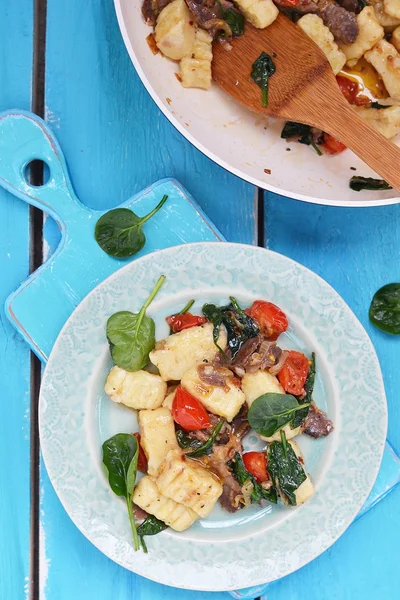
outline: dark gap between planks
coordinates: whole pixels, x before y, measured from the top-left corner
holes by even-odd
[[[29,588],[30,600],[39,600],[39,564],[40,560],[39,549],[39,540],[40,530],[39,526],[40,512],[40,451],[38,421],[38,403],[41,378],[41,362],[31,351],[30,362],[30,579],[30,584]],[[47,0],[34,0],[33,60],[32,65],[32,111],[44,119],[45,94],[45,56]],[[43,212],[35,207],[30,207],[29,215],[30,219],[30,272],[35,271],[43,263]],[[30,166],[30,181],[32,185],[39,186],[43,184],[44,168],[42,161],[33,161]]]
[[[264,190],[260,188],[257,188],[256,197],[256,208],[257,206],[256,221],[257,227],[256,234],[257,238],[256,242],[258,247],[264,247],[265,243],[265,225],[264,221],[265,215]]]

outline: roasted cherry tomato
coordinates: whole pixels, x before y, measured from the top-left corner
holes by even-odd
[[[281,6],[286,7],[294,7],[298,5],[300,0],[281,0],[282,1],[278,4]]]
[[[148,463],[147,458],[141,445],[141,437],[139,433],[132,434],[136,437],[139,445],[138,464],[138,468],[141,472],[146,473],[147,473]]]
[[[186,430],[196,430],[205,429],[211,427],[208,413],[200,402],[183,388],[179,386],[176,390],[172,406],[172,416],[176,423]]]
[[[300,396],[304,394],[304,386],[310,365],[308,358],[302,353],[295,351],[289,351],[282,369],[278,374],[278,378],[285,391],[296,396]]]
[[[244,464],[246,468],[256,479],[260,483],[268,480],[266,455],[262,452],[249,452],[242,455]]]
[[[338,75],[336,78],[340,89],[343,94],[348,102],[352,104],[360,106],[365,105],[370,103],[370,100],[367,96],[360,94],[360,87],[358,82],[348,77]]]
[[[272,303],[264,301],[255,301],[250,309],[245,310],[246,314],[256,321],[264,335],[272,340],[274,340],[288,328],[288,321],[286,316],[277,306]]]
[[[321,146],[328,154],[335,155],[340,153],[346,149],[346,146],[334,138],[328,133],[323,133],[323,142]]]
[[[166,318],[167,323],[171,328],[172,332],[175,333],[189,328],[207,323],[207,319],[204,317],[192,315],[191,313],[184,313],[170,316]]]

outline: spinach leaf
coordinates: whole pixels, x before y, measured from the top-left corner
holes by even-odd
[[[300,405],[295,397],[288,394],[268,393],[261,396],[254,401],[251,406],[248,413],[248,418],[251,428],[264,437],[271,437],[277,431],[294,419],[297,411],[300,411],[309,406],[309,402]]]
[[[166,529],[168,526],[162,521],[158,519],[153,515],[149,515],[141,524],[137,529],[137,532],[144,552],[147,553],[147,547],[144,540],[144,536],[155,535]]]
[[[299,123],[289,121],[284,124],[281,134],[281,138],[288,140],[292,139],[296,139],[299,143],[312,146],[319,156],[323,155],[322,154],[317,145],[313,140],[312,129],[310,126]]]
[[[370,107],[370,108],[379,109],[386,109],[391,107],[391,105],[385,105],[381,104],[378,102],[371,102]],[[366,4],[365,5],[366,7]]]
[[[288,444],[275,441],[268,447],[268,468],[271,474],[273,481],[276,483],[279,490],[287,499],[290,505],[296,505],[296,501],[295,492],[298,488],[306,479],[306,475],[303,468],[294,451],[290,443]],[[283,431],[282,433],[286,443],[286,437]]]
[[[268,104],[268,90],[269,78],[276,72],[276,67],[270,55],[264,52],[263,51],[253,64],[252,67],[251,76],[254,82],[261,88],[262,92],[262,106],[267,108]]]
[[[221,419],[215,428],[210,438],[206,442],[196,449],[186,454],[186,456],[191,457],[197,457],[202,456],[208,454],[212,451],[212,448],[217,436],[221,430],[222,427],[225,421]]]
[[[385,180],[358,176],[354,176],[350,178],[349,187],[353,190],[358,192],[362,190],[368,190],[379,191],[393,189]]]
[[[133,537],[135,551],[139,549],[139,540],[133,513],[132,498],[136,479],[139,448],[136,437],[132,435],[120,433],[115,435],[103,443],[102,448],[103,455],[102,460],[107,473],[109,484],[112,490],[117,496],[125,496]]]
[[[300,404],[311,403],[313,391],[315,380],[316,367],[315,360],[315,353],[313,352],[311,356],[310,365],[306,381],[304,386],[305,392],[305,396],[301,398],[296,397]],[[309,411],[309,406],[306,406],[303,410],[299,410],[296,414],[294,418],[291,423],[291,428],[294,429],[300,426],[306,417]]]
[[[195,450],[199,449],[203,446],[203,442],[195,438],[195,439],[190,438],[187,432],[179,428],[176,432],[176,436],[178,444],[182,449],[187,449],[187,448]],[[211,447],[204,453],[209,455],[212,451]]]
[[[195,301],[196,300],[192,299],[186,304],[182,310],[177,313],[175,313],[172,315],[170,316],[173,316],[185,314],[188,312],[193,305]],[[170,329],[170,334],[173,334],[173,330],[171,326]]]
[[[207,304],[203,306],[203,313],[214,326],[213,337],[215,343],[220,352],[224,354],[222,350],[218,345],[218,340],[221,323],[225,326],[227,333],[228,346],[230,353],[230,360],[234,359],[243,343],[250,338],[255,337],[259,334],[259,330],[254,320],[243,311],[235,298],[230,297],[231,304],[224,307],[218,307],[213,304]]]
[[[277,503],[277,494],[275,488],[270,488],[269,490],[265,490],[262,486],[249,471],[247,471],[240,453],[236,452],[233,460],[228,463],[229,468],[231,468],[233,475],[241,487],[249,480],[253,483],[253,490],[251,496],[252,503],[260,503],[262,499],[265,499],[272,503]]]
[[[117,312],[110,317],[107,322],[106,331],[107,338],[109,343],[111,356],[116,365],[127,371],[137,371],[141,369],[148,363],[150,351],[155,347],[155,325],[153,320],[146,315],[146,310],[158,292],[166,278],[163,274],[157,282],[149,297],[141,309],[137,314],[126,311]]]
[[[100,247],[108,254],[116,258],[127,258],[134,255],[142,249],[145,243],[146,239],[142,229],[143,225],[147,221],[159,211],[165,203],[168,197],[165,194],[159,204],[149,213],[143,217],[138,217],[132,210],[125,208],[119,208],[111,210],[104,214],[97,222],[95,229],[95,238]]]
[[[392,283],[384,286],[376,292],[372,300],[369,311],[369,318],[374,325],[385,332],[396,335],[400,335],[400,283]]]
[[[220,8],[222,15],[223,20],[228,24],[232,32],[233,37],[237,37],[241,36],[244,32],[244,28],[245,20],[243,15],[237,10],[231,7],[225,10],[220,0],[218,0],[218,4]]]

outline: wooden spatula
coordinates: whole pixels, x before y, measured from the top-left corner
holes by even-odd
[[[360,118],[345,99],[339,88],[329,63],[322,51],[301,29],[284,16],[280,14],[273,24],[263,31],[246,24],[246,34],[232,42],[232,49],[228,52],[221,44],[214,44],[213,79],[228,94],[254,112],[282,118],[316,127],[330,134],[349,148],[377,173],[395,188],[400,190],[400,149]],[[252,65],[263,51],[271,55],[276,66],[276,71],[269,80],[269,92],[268,108],[263,108],[261,100],[261,89],[251,78]]]

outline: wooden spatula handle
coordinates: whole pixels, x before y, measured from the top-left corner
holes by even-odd
[[[386,138],[375,129],[367,124],[347,103],[341,103],[329,113],[329,119],[325,117],[323,126],[321,123],[321,129],[329,133],[344,144],[358,156],[382,178],[388,182],[395,190],[400,190],[400,148]]]

